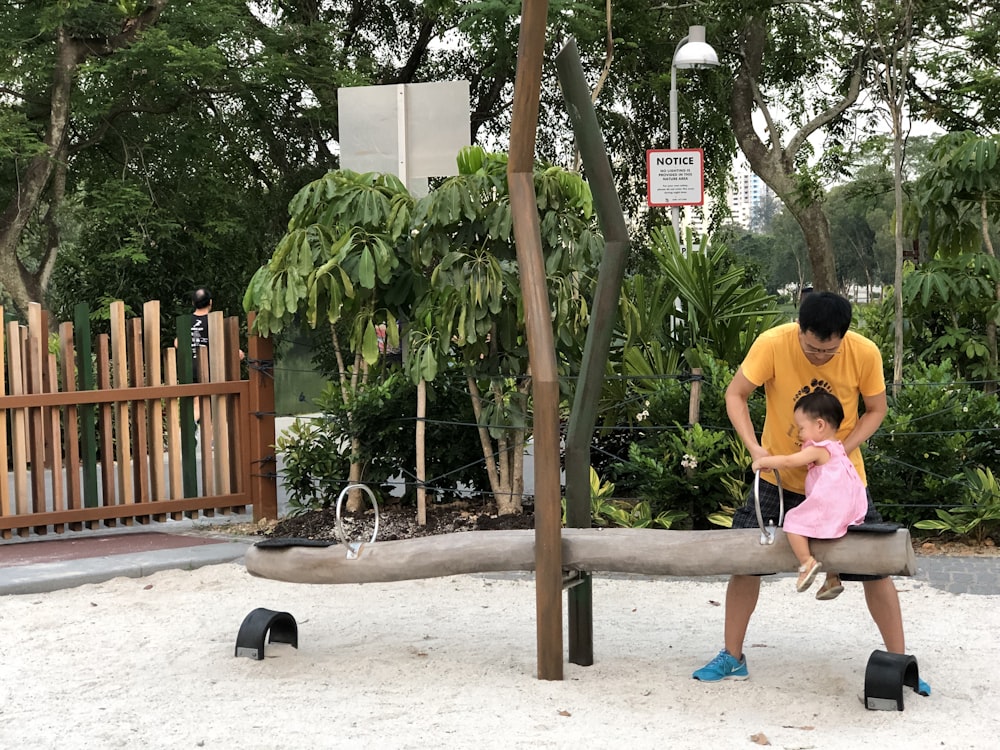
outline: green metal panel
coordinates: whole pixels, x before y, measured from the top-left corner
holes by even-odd
[[[83,491],[84,507],[97,507],[99,503],[96,439],[96,406],[92,404],[84,404],[79,407],[80,423],[80,446],[83,477]],[[86,303],[79,303],[74,308],[74,343],[76,351],[77,383],[78,390],[94,390],[96,386],[90,325],[90,309]]]
[[[185,497],[198,497],[198,490],[196,427],[194,416],[194,402],[192,398],[181,398],[180,403],[182,463],[182,482]],[[176,356],[179,384],[189,384],[194,382],[191,336],[192,315],[184,315],[177,319],[176,328],[177,349]]]

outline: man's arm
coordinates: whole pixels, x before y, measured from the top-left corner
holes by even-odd
[[[758,386],[750,381],[739,367],[726,391],[725,398],[727,414],[737,434],[749,451],[751,458],[755,460],[768,456],[769,452],[760,445],[750,416],[748,404],[749,397]]]
[[[865,407],[865,413],[858,419],[852,432],[842,441],[846,452],[849,454],[863,443],[877,431],[885,417],[888,409],[886,391],[875,395],[862,397]]]

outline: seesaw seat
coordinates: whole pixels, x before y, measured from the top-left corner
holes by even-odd
[[[462,574],[535,570],[534,530],[510,531],[476,531],[347,546],[309,540],[265,540],[247,550],[245,568],[254,576],[295,583],[334,584],[401,581]],[[562,529],[562,567],[568,571],[611,572],[692,577],[722,575],[794,572],[799,565],[781,530],[776,530],[774,544],[762,544],[757,529],[690,531],[615,528],[587,529]],[[881,533],[850,533],[838,540],[816,540],[811,543],[814,555],[824,563],[824,569],[842,573],[911,576],[916,572],[916,561],[908,530],[880,527],[863,530]]]

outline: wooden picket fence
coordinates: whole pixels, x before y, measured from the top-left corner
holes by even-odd
[[[110,333],[91,339],[88,307],[77,306],[73,323],[62,323],[50,344],[48,316],[37,303],[30,306],[27,326],[12,321],[0,328],[0,350],[5,358],[0,371],[0,538],[155,522],[241,511],[252,505],[255,518],[277,516],[273,455],[274,431],[273,351],[270,340],[249,337],[249,380],[241,379],[239,321],[216,312],[209,313],[210,356],[197,358],[202,369],[195,383],[190,344],[190,315],[179,318],[176,334],[161,335],[159,302],[146,302],[142,317],[126,319],[123,302],[110,304]],[[194,401],[199,400],[200,422],[194,420]]]

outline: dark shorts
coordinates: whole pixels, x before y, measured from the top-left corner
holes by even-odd
[[[777,486],[761,479],[759,486],[761,515],[766,526],[772,521],[777,525],[780,513],[779,493]],[[756,511],[753,486],[751,485],[745,504],[734,513],[732,529],[759,528]],[[805,501],[805,495],[787,490],[783,491],[785,513]],[[868,493],[868,510],[864,519],[864,523],[882,523],[882,517],[873,505],[870,493]],[[842,574],[841,579],[855,581],[878,580],[886,576],[851,574]]]

